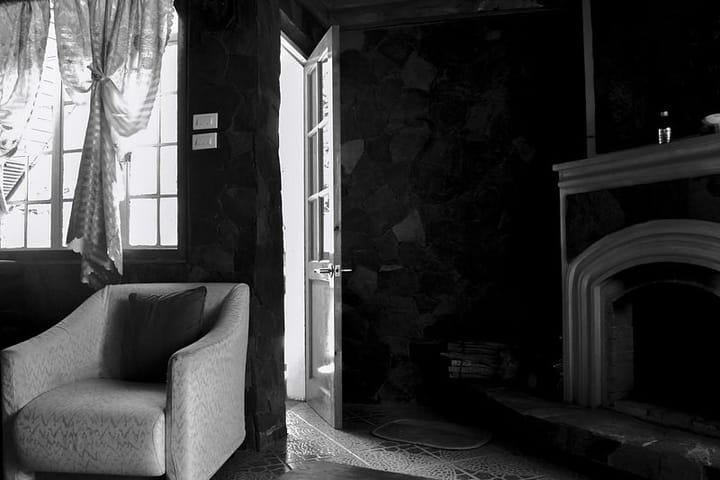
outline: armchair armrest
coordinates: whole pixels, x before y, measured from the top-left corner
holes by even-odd
[[[101,337],[105,320],[105,289],[95,293],[62,321],[44,332],[23,342],[0,351],[0,374],[2,385],[2,413],[3,447],[5,477],[14,479],[18,468],[11,446],[12,421],[19,410],[36,397],[60,385],[72,382],[80,379],[98,376],[101,364]]]
[[[168,395],[166,409],[166,469],[169,480],[193,480],[208,479],[215,471],[239,447],[245,436],[244,413],[244,396],[249,314],[249,287],[243,283],[232,288],[223,302],[216,324],[207,334],[197,341],[173,354],[168,364]]]

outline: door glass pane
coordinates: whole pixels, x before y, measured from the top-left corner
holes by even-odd
[[[28,192],[28,200],[49,200],[51,195],[52,179],[52,157],[49,155],[41,155],[37,157],[35,165],[30,167],[29,171]]]
[[[163,96],[161,100],[162,109],[161,112],[162,119],[161,130],[161,143],[172,143],[177,142],[177,94],[169,94]]]
[[[73,153],[68,153],[63,155],[63,199],[69,199],[73,198],[77,181],[80,162],[81,160],[81,152],[77,152]]]
[[[320,132],[316,132],[308,138],[308,146],[307,161],[308,166],[307,170],[308,178],[308,196],[318,192],[319,181],[318,176],[319,172],[317,167],[318,163],[317,154],[318,156],[318,136]]]
[[[20,248],[24,247],[25,231],[25,210],[26,208],[24,204],[17,204],[12,207],[10,212],[4,215],[0,216],[0,247],[5,248]]]
[[[62,245],[67,247],[67,240],[66,242],[67,237],[72,206],[72,201],[68,201],[63,203],[62,218],[63,231],[62,229]]]
[[[307,106],[307,128],[309,132],[318,122],[317,117],[317,69],[313,69],[306,77]]]
[[[130,164],[130,172],[129,187],[130,195],[157,194],[157,147],[143,147],[133,150],[132,158]]]
[[[321,245],[322,239],[320,233],[321,232],[320,227],[321,217],[319,214],[319,204],[318,199],[312,199],[308,205],[308,220],[309,236],[308,240],[309,244],[309,259],[312,261],[316,261],[320,259]]]
[[[321,172],[322,180],[321,184],[323,189],[328,188],[332,182],[332,175],[333,155],[331,142],[332,136],[331,131],[329,127],[326,127],[320,134],[322,145],[321,159],[322,163],[322,167]]]
[[[64,150],[82,149],[89,115],[89,104],[80,105],[70,104],[66,104],[63,110],[64,115],[63,132],[63,146]]]
[[[329,194],[321,198],[322,212],[321,222],[322,234],[323,255],[322,260],[330,260],[334,249],[334,237],[333,239],[334,229],[330,196]]]
[[[160,159],[161,163],[160,168],[160,194],[177,194],[177,147],[175,146],[161,147]]]
[[[325,54],[319,66],[321,73],[321,97],[320,101],[321,105],[322,118],[329,117],[332,98],[332,72],[330,58]]]
[[[129,243],[133,246],[153,246],[157,244],[157,199],[130,199],[130,206],[129,231]]]
[[[164,246],[177,246],[178,242],[177,208],[177,200],[176,196],[171,198],[160,198],[160,244]]]
[[[50,204],[33,204],[28,205],[27,232],[27,248],[49,248],[51,245],[51,208]]]

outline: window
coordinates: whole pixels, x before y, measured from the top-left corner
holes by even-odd
[[[88,105],[74,105],[62,89],[59,71],[54,27],[51,23],[40,89],[31,120],[16,154],[6,161],[3,186],[10,212],[0,219],[0,249],[65,249],[68,225],[89,111]],[[130,249],[174,249],[178,247],[177,128],[178,80],[177,57],[177,16],[175,16],[170,41],[163,56],[160,91],[147,129],[136,135],[137,144],[128,161],[121,163],[125,195],[120,205],[123,247]]]

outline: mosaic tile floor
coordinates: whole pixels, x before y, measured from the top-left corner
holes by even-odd
[[[585,480],[589,478],[562,466],[520,452],[511,446],[495,440],[477,449],[461,451],[451,451],[400,443],[373,437],[371,432],[375,427],[395,418],[415,416],[405,408],[401,411],[384,406],[344,406],[344,431],[335,430],[328,425],[305,403],[289,402],[287,412],[287,441],[270,451],[260,452],[242,450],[235,453],[217,473],[212,480],[271,480],[304,462],[320,460],[356,465],[374,469],[401,472],[428,478],[447,480]]]

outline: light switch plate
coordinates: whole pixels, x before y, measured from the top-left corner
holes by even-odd
[[[195,134],[192,135],[192,150],[217,149],[217,135],[216,131],[211,133]]]
[[[218,113],[207,113],[203,114],[193,114],[193,130],[197,130],[218,129]]]

